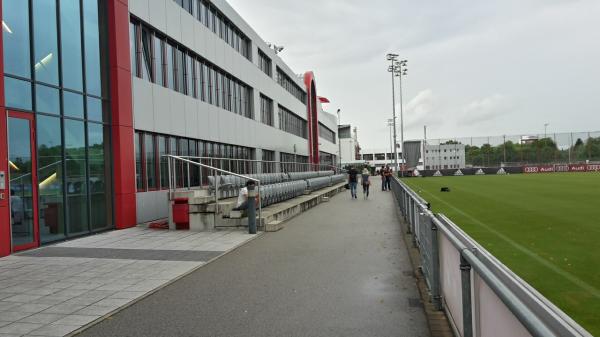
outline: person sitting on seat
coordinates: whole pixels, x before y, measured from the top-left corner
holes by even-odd
[[[239,193],[237,202],[236,206],[233,210],[235,211],[246,210],[248,206],[248,186],[251,184],[255,184],[255,182],[250,180],[248,180],[245,187],[241,188]],[[258,208],[260,200],[259,195],[257,192],[255,200],[255,204],[256,208]]]

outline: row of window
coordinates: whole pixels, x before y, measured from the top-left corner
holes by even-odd
[[[332,154],[325,152],[320,151],[319,154],[319,160],[321,165],[331,166],[335,166],[336,162],[336,156]],[[325,169],[327,168],[322,168]]]
[[[247,59],[251,61],[251,41],[223,14],[209,1],[205,0],[173,0],[187,11],[210,30],[218,36],[234,49]]]
[[[311,169],[309,162],[309,157],[290,153],[280,152],[280,163],[282,172],[297,172],[310,171]]]
[[[464,149],[444,149],[443,152],[460,152],[464,151]],[[426,153],[429,153],[431,151],[433,153],[439,153],[443,151],[440,149],[433,149],[431,150],[426,150]]]
[[[445,156],[444,155],[443,160],[460,160],[460,156]],[[432,157],[426,157],[426,159],[433,160],[441,160],[441,156],[439,157],[434,156]]]
[[[287,109],[280,105],[279,106],[279,115],[278,113],[279,121],[279,126],[280,130],[290,133],[303,138],[307,139],[307,121],[298,116]]]
[[[261,163],[262,169],[261,173],[275,173],[277,172],[275,158],[275,151],[266,150],[262,150],[262,165]]]
[[[169,188],[168,171],[168,159],[164,155],[169,154],[182,156],[254,160],[254,150],[246,147],[164,135],[135,131],[136,184],[138,192],[157,190]],[[178,162],[175,168],[176,183],[178,187],[189,186],[199,186],[207,184],[207,177],[213,173],[206,169],[201,169],[197,166],[190,165],[189,176],[187,165]],[[251,173],[253,169],[249,162],[244,163],[222,159],[203,159],[201,163],[241,174]]]
[[[456,168],[456,169],[460,168],[459,165],[434,165],[430,166],[428,165],[424,168],[428,170],[431,169],[451,169]]]
[[[261,121],[261,122],[265,124],[270,126],[274,126],[274,116],[273,101],[269,98],[267,96],[260,94],[260,99]]]
[[[319,136],[335,144],[336,142],[336,140],[335,133],[330,129],[321,123],[319,121]]]
[[[140,22],[132,21],[130,25],[130,38],[132,61],[132,70],[134,75],[179,92],[251,119],[254,118],[252,98],[252,88],[246,85],[238,79],[208,62],[184,47],[174,42]]]
[[[277,66],[277,82],[287,91],[295,97],[305,105],[307,100],[307,95],[305,91],[301,88],[281,69]]]
[[[392,153],[377,153],[373,154],[363,154],[362,157],[363,160],[368,161],[379,160],[377,161],[384,160],[391,160],[395,159],[395,155]]]
[[[259,56],[258,64],[259,68],[267,75],[272,78],[272,61],[262,50],[258,49],[258,58]]]
[[[84,94],[100,98],[105,93],[101,69],[101,41],[98,2],[75,0],[53,0],[39,1],[7,0],[2,2],[2,24],[4,71],[6,75],[5,89],[6,105],[15,108],[26,110],[34,110],[33,96],[39,94],[59,97],[58,88],[64,88],[70,90],[84,100]],[[43,82],[47,87],[36,85]],[[37,86],[40,90],[32,90]]]

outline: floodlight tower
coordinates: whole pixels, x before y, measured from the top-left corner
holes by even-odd
[[[407,60],[403,60],[395,62],[396,75],[399,79],[400,103],[400,120],[401,128],[400,132],[401,144],[401,166],[402,164],[401,176],[403,177],[405,163],[404,144],[404,134],[403,111],[403,101],[402,80],[402,76],[407,76]]]
[[[399,56],[398,54],[388,53],[387,55],[387,59],[392,64],[388,68],[388,72],[390,72],[392,76],[392,91],[393,113],[393,138],[394,148],[393,150],[396,154],[396,149],[395,147],[397,143],[396,126],[396,122],[395,99],[395,83],[394,78],[397,70],[396,65],[397,59]],[[395,170],[399,169],[398,168],[397,154],[394,158]]]
[[[393,157],[394,158],[396,157],[396,153],[394,151],[394,147],[392,141],[392,128],[394,124],[393,121],[393,119],[388,119],[387,122],[387,126],[389,127],[390,135],[390,148],[391,152],[390,153]],[[392,163],[390,158],[390,164]]]

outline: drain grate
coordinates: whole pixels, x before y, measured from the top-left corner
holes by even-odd
[[[418,298],[408,298],[408,303],[409,307],[414,308],[419,308],[423,307],[423,305],[420,299]]]

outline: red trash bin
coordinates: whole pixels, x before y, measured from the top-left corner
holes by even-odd
[[[173,221],[175,224],[177,230],[189,230],[189,209],[188,198],[177,198],[173,200],[172,211]]]

